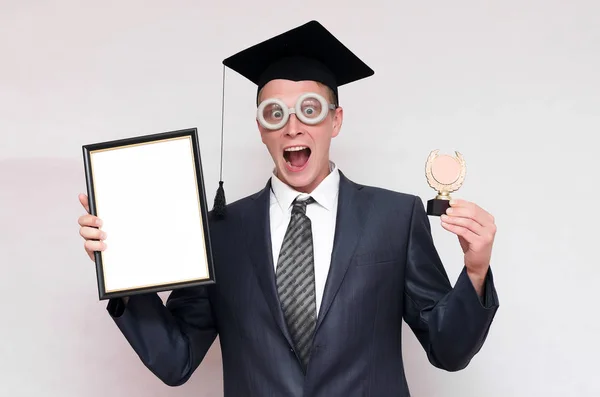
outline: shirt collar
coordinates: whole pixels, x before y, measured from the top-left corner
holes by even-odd
[[[308,194],[299,192],[283,182],[279,179],[274,170],[271,180],[271,187],[274,195],[282,210],[285,211],[289,210],[294,200],[299,197],[304,198],[310,196],[320,205],[329,211],[333,210],[338,195],[340,176],[336,163],[330,162],[330,172],[324,180],[317,186],[312,193]]]

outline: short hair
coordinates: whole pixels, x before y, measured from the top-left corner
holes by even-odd
[[[330,103],[334,104],[336,108],[339,106],[338,99],[333,90],[328,86],[322,83],[318,82],[316,82],[318,86],[326,89],[327,95],[326,93],[326,98]],[[257,107],[260,103],[260,97],[264,88],[264,87],[259,90],[259,91],[256,98],[256,101]]]

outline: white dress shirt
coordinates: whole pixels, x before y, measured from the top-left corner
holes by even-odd
[[[271,179],[270,210],[270,225],[273,253],[273,262],[276,270],[280,250],[291,216],[292,204],[295,199],[312,197],[316,202],[308,205],[306,209],[306,215],[311,219],[313,240],[316,302],[317,316],[319,312],[325,284],[329,270],[335,230],[340,176],[337,167],[334,163],[330,163],[330,173],[311,194],[302,193],[295,190],[281,181],[274,172]]]

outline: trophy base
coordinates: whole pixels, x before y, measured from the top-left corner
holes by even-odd
[[[427,203],[427,214],[431,216],[440,216],[446,213],[446,210],[450,207],[449,200],[443,199],[430,199]]]

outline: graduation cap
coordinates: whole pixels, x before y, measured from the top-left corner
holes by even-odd
[[[224,72],[226,67],[230,68],[257,85],[257,97],[265,84],[274,79],[283,79],[295,81],[315,81],[323,84],[332,89],[337,106],[339,102],[338,87],[373,75],[374,71],[353,53],[324,27],[318,22],[314,20],[245,49],[223,60]],[[221,178],[215,199],[213,213],[220,218],[225,215],[225,198],[222,177],[222,162],[223,140],[221,140]]]

